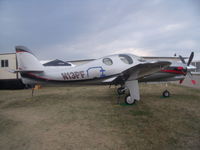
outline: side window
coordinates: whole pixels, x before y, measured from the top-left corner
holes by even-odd
[[[1,60],[1,67],[9,67],[9,65],[8,60]]]
[[[120,60],[127,64],[132,64],[133,62],[132,58],[129,56],[124,54],[120,54],[119,56]]]
[[[5,60],[5,67],[6,67],[10,66],[8,64],[8,60]]]
[[[4,67],[4,60],[1,60],[1,67]]]
[[[108,58],[104,58],[103,61],[104,64],[108,65],[112,65],[113,63],[112,59]]]

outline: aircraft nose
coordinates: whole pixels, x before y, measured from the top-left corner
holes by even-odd
[[[176,67],[176,70],[180,71],[185,74],[187,73],[187,67],[179,66],[180,67]]]
[[[183,70],[185,68],[181,67],[177,67],[178,70]]]

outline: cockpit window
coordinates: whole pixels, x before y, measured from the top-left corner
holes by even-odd
[[[129,56],[124,54],[120,54],[119,56],[120,60],[127,64],[132,64],[133,62],[132,58]]]
[[[104,64],[108,65],[112,65],[113,63],[113,61],[109,58],[104,58],[103,61]]]

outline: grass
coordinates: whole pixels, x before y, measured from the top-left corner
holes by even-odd
[[[122,99],[121,105],[115,103],[117,99],[115,87],[109,88],[104,86],[68,87],[49,87],[35,91],[35,96],[31,97],[31,90],[0,91],[0,149],[8,150],[9,149],[21,150],[44,149],[52,150],[67,149],[72,150],[81,149],[114,150],[121,149],[125,150],[134,149],[162,149],[166,150],[170,149],[200,149],[200,90],[173,85],[169,85],[168,90],[169,88],[173,97],[167,98],[159,97],[165,88],[159,85],[141,84],[141,100],[134,105],[129,106],[124,104]]]

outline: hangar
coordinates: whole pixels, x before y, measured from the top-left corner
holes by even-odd
[[[0,54],[0,89],[21,89],[25,87],[25,86],[22,82],[20,78],[20,74],[19,73],[13,74],[15,73],[11,73],[7,70],[11,69],[15,69],[14,70],[18,68],[17,62],[16,59],[16,54],[14,53],[3,53],[5,54]]]
[[[194,61],[193,60],[192,65],[196,67],[197,68],[193,71],[196,73],[200,73],[200,61]]]

